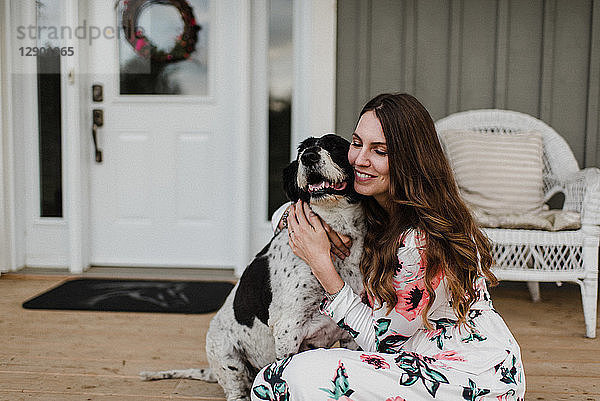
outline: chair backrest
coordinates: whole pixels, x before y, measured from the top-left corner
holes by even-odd
[[[527,114],[508,110],[490,109],[482,109],[455,113],[439,120],[435,123],[437,132],[448,130],[473,130],[492,133],[510,133],[536,130],[542,134],[543,146],[544,177],[552,176],[563,177],[579,171],[579,166],[568,144],[555,130],[542,121]],[[549,184],[545,179],[545,187]]]

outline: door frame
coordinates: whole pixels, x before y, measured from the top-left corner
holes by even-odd
[[[0,233],[0,273],[13,270],[17,265],[16,256],[17,252],[15,240],[16,236],[15,218],[14,214],[15,208],[13,177],[14,173],[12,154],[9,150],[13,148],[13,129],[11,93],[12,89],[11,49],[9,32],[10,10],[8,2],[1,2],[0,7],[0,114]]]
[[[255,252],[260,249],[272,234],[267,213],[268,176],[267,172],[268,148],[268,123],[267,50],[264,39],[268,36],[268,0],[244,0],[235,4],[241,23],[237,28],[244,41],[240,44],[243,61],[236,70],[237,78],[243,83],[239,97],[243,106],[235,123],[239,130],[242,143],[240,149],[249,149],[236,155],[237,167],[241,172],[237,184],[240,203],[247,206],[236,211],[234,218],[239,222],[233,243],[237,243],[235,272],[239,275]],[[39,262],[40,267],[67,267],[71,273],[80,273],[89,267],[90,242],[89,223],[89,169],[92,152],[88,131],[91,121],[88,111],[91,107],[89,76],[80,72],[87,72],[88,60],[85,44],[80,45],[73,39],[73,45],[77,47],[76,57],[65,57],[62,72],[65,78],[62,87],[63,118],[63,218],[49,225],[62,227],[61,241],[65,241],[65,254],[46,264]],[[4,44],[0,71],[6,79],[0,89],[2,141],[0,147],[0,220],[3,224],[0,234],[0,271],[14,271],[31,264],[27,257],[28,247],[24,232],[32,228],[26,223],[33,213],[22,205],[30,188],[23,178],[37,174],[31,162],[25,163],[23,159],[37,157],[30,144],[20,139],[29,130],[37,134],[36,117],[31,117],[27,127],[16,123],[15,116],[23,116],[23,106],[13,106],[13,94],[18,92],[12,74],[20,69],[12,62],[21,62],[14,56],[18,43],[11,33],[14,27],[22,22],[22,16],[14,11],[22,1],[10,0],[3,3],[1,39]],[[335,131],[335,93],[337,0],[294,0],[294,83],[292,129],[292,154],[299,141],[306,137]],[[65,23],[75,27],[87,18],[87,6],[76,0],[66,0]],[[37,93],[30,91],[24,98],[37,110]],[[51,239],[56,236],[56,231],[44,234]],[[318,66],[313,65],[312,60],[319,60]]]

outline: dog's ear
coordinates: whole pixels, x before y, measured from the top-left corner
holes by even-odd
[[[300,195],[299,192],[299,188],[297,182],[298,162],[299,161],[295,160],[288,165],[283,171],[283,181],[284,191],[286,195],[290,201],[294,202],[298,201]]]

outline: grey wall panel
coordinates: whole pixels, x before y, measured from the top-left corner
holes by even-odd
[[[496,0],[465,0],[463,11],[463,24],[461,70],[461,109],[488,108],[494,108],[494,83],[496,31]]]
[[[588,100],[586,134],[586,142],[585,165],[587,166],[600,164],[600,141],[598,137],[600,130],[600,0],[594,0],[593,5],[591,23],[590,50],[589,71]]]
[[[512,0],[510,4],[509,18],[508,57],[506,88],[506,105],[502,108],[517,110],[535,116],[539,116],[540,110],[540,68],[542,60],[542,45],[543,1],[530,0],[525,2],[520,0]]]
[[[337,47],[336,88],[336,132],[348,138],[348,132],[352,133],[354,122],[358,112],[357,108],[361,100],[359,90],[360,77],[359,72],[365,68],[358,65],[361,56],[359,43],[366,40],[360,36],[361,30],[356,27],[362,20],[360,13],[362,0],[344,0],[338,8],[338,17],[337,30],[338,34]]]
[[[504,108],[523,112],[540,118],[552,126],[567,140],[581,166],[596,166],[600,160],[600,0],[338,0],[337,131],[344,134],[352,131],[360,108],[364,102],[377,93],[395,91],[412,93],[426,105],[435,120],[456,111],[483,108]]]
[[[372,25],[371,40],[370,95],[388,91],[394,92],[398,91],[402,88],[403,68],[390,68],[390,66],[402,66],[403,36],[403,31],[404,27],[403,20],[403,3],[396,0],[385,0],[383,1],[373,1],[371,11],[372,20],[377,22]]]
[[[444,116],[446,111],[447,93],[448,87],[447,83],[449,51],[448,46],[448,38],[450,9],[448,3],[437,0],[418,0],[416,12],[416,35],[418,42],[415,64],[415,86],[414,95],[422,100],[434,119]]]
[[[584,160],[585,134],[587,107],[587,95],[589,64],[591,1],[558,0],[556,6],[553,81],[552,100],[552,114],[549,123],[566,138],[578,161],[581,166]]]

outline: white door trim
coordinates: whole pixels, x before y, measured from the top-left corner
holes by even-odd
[[[337,0],[294,0],[294,24],[293,28],[294,46],[294,79],[292,109],[292,118],[291,159],[295,158],[297,145],[304,139],[310,136],[321,136],[322,134],[335,131],[336,59],[337,27]]]
[[[252,26],[251,0],[245,0],[243,6],[235,8],[240,14],[238,29],[238,37],[245,38],[244,43],[240,43],[240,51],[235,54],[240,54],[242,62],[238,66],[237,70],[239,86],[239,111],[237,124],[241,142],[241,146],[236,147],[239,153],[236,158],[238,171],[239,171],[236,196],[245,207],[237,209],[235,220],[240,222],[239,230],[233,230],[236,234],[235,242],[239,243],[239,252],[236,256],[235,273],[240,276],[250,256],[250,244],[249,235],[251,231],[250,195],[251,191],[251,177],[250,146],[251,100],[252,93],[250,89],[252,74],[251,55],[252,37],[250,33]]]
[[[91,128],[91,124],[86,124],[90,119],[86,112],[90,108],[82,106],[87,103],[81,99],[89,98],[91,90],[91,85],[86,86],[82,73],[88,69],[80,69],[86,63],[83,49],[74,41],[65,45],[72,46],[78,51],[79,57],[64,57],[65,64],[62,70],[66,77],[63,87],[63,142],[65,146],[63,153],[63,181],[65,185],[64,192],[64,216],[68,223],[68,265],[70,273],[81,273],[89,267],[88,233],[86,219],[89,214],[89,200],[87,188],[88,167],[86,151],[89,137],[86,133],[86,126]],[[73,27],[79,26],[80,17],[79,0],[67,0],[65,14],[66,24]]]
[[[268,208],[268,124],[268,112],[269,92],[268,69],[269,25],[269,0],[253,0],[252,5],[252,57],[251,61],[252,71],[252,99],[251,103],[252,107],[250,126],[250,134],[252,138],[249,151],[252,156],[250,159],[251,183],[249,214],[251,231],[249,241],[249,252],[254,255],[267,243],[272,234],[269,223]],[[248,264],[251,254],[244,263]],[[236,273],[241,275],[241,271]]]
[[[0,9],[0,40],[1,44],[0,65],[0,228],[0,273],[17,270],[17,261],[15,216],[14,163],[13,157],[14,151],[13,139],[14,131],[13,127],[12,90],[12,43],[10,39],[10,2],[2,2]]]

